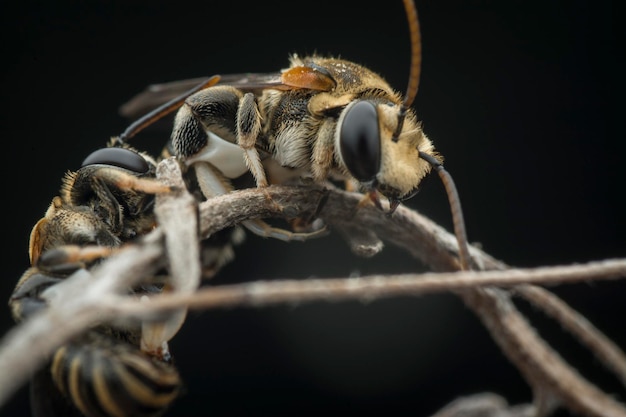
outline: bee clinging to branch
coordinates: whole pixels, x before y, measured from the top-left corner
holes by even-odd
[[[126,141],[151,123],[178,108],[189,93],[164,105],[133,123],[122,135],[112,138],[107,147],[95,151],[87,156],[78,170],[68,172],[62,180],[60,195],[54,197],[44,217],[35,224],[30,235],[29,252],[31,266],[20,278],[9,300],[12,315],[17,322],[27,319],[48,306],[65,279],[77,275],[89,279],[91,268],[114,252],[120,246],[130,243],[151,231],[156,225],[154,206],[155,194],[171,192],[172,188],[156,180],[157,159],[128,145]],[[31,404],[35,416],[160,416],[178,396],[182,381],[170,355],[167,343],[180,327],[185,316],[174,316],[154,322],[124,321],[98,324],[57,349],[51,356],[49,364],[38,372],[31,381]],[[165,271],[163,276],[152,277],[127,290],[130,296],[139,298],[165,292],[168,280]],[[214,81],[209,81],[191,91],[197,91]]]
[[[434,167],[442,174],[442,159],[424,132],[411,106],[418,89],[421,61],[421,42],[417,12],[413,1],[404,0],[411,36],[412,55],[408,87],[404,96],[394,90],[381,76],[359,64],[341,59],[318,56],[291,56],[289,68],[277,73],[224,76],[218,84],[190,96],[176,114],[170,145],[171,151],[194,169],[205,197],[223,194],[233,189],[230,181],[248,172],[252,174],[258,187],[287,182],[297,177],[309,177],[318,182],[337,179],[366,193],[365,199],[391,214],[401,202],[416,194],[422,180]],[[153,86],[123,106],[124,114],[132,114],[134,108],[167,95],[188,84],[183,81]],[[286,240],[310,237],[307,233],[296,236],[292,233],[248,223],[248,227],[258,234]],[[462,225],[461,213],[455,191],[451,198],[456,225]],[[388,200],[388,209],[381,204],[381,198]],[[446,188],[452,185],[448,175]]]

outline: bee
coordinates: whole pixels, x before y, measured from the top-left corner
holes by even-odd
[[[281,73],[278,79],[265,81],[258,93],[255,85],[238,86],[218,85],[190,96],[176,114],[171,141],[173,151],[189,165],[208,163],[229,179],[235,178],[250,170],[258,187],[265,187],[272,183],[284,183],[296,176],[306,175],[318,182],[333,178],[356,184],[376,203],[379,194],[388,198],[392,212],[399,202],[414,195],[420,182],[430,170],[430,165],[419,157],[420,152],[438,157],[431,142],[423,132],[413,111],[407,108],[400,96],[378,75],[366,68],[350,61],[316,56],[299,57],[292,54],[289,68]],[[213,192],[220,194],[217,185]]]
[[[63,179],[59,195],[53,198],[43,218],[36,223],[30,235],[29,254],[31,265],[18,281],[9,301],[13,318],[18,322],[27,319],[47,306],[48,301],[61,283],[72,274],[88,274],[91,267],[111,255],[115,248],[139,238],[155,228],[154,200],[155,194],[171,192],[173,188],[156,180],[157,159],[130,146],[126,141],[147,126],[177,108],[188,95],[214,81],[209,81],[141,118],[120,135],[111,139],[105,148],[99,149],[87,156],[78,170],[67,172]],[[31,403],[34,415],[85,416],[157,416],[162,414],[179,395],[182,382],[168,349],[167,342],[179,326],[165,334],[160,324],[119,322],[102,324],[81,334],[56,350],[47,366],[39,371],[31,380]],[[130,295],[140,297],[163,292],[167,284],[166,277],[156,277],[128,290]],[[213,260],[213,267],[224,260]]]
[[[225,76],[214,86],[189,96],[176,114],[171,135],[170,150],[195,172],[206,198],[232,191],[232,181],[250,172],[257,187],[266,187],[271,184],[284,184],[305,176],[320,184],[332,179],[344,183],[348,189],[362,191],[365,195],[360,204],[371,202],[390,216],[401,202],[415,195],[423,179],[434,168],[441,173],[443,159],[425,133],[411,105],[418,90],[421,61],[421,40],[416,7],[412,0],[404,0],[411,36],[412,57],[408,88],[404,96],[392,88],[382,76],[363,66],[347,60],[315,55],[300,57],[296,54],[290,57],[289,67],[277,73],[233,75]],[[187,84],[184,80],[154,86],[134,97],[121,108],[123,114],[131,114],[134,109],[168,96]],[[272,229],[268,227],[247,227],[261,236],[271,235],[285,241],[295,237],[290,231]],[[299,236],[305,238],[318,234],[314,230]],[[456,220],[460,215],[459,207],[454,209]]]

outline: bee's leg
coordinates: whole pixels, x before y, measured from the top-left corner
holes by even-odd
[[[172,187],[162,183],[154,178],[143,178],[133,175],[114,167],[102,167],[93,172],[91,179],[95,183],[94,190],[99,190],[98,185],[111,185],[116,189],[143,192],[149,194],[153,194],[166,193],[172,191]]]
[[[209,279],[213,277],[220,271],[222,267],[231,262],[235,257],[234,247],[242,243],[245,239],[245,232],[243,227],[239,226],[234,227],[218,231],[202,241],[201,244],[202,275],[203,279]]]
[[[256,148],[256,142],[261,129],[261,118],[253,93],[248,93],[243,96],[240,102],[237,115],[237,132],[238,144],[243,148],[245,152],[244,156],[248,167],[255,179],[258,187],[266,187],[268,183],[264,169],[258,152]]]
[[[46,300],[40,296],[43,291],[52,286],[60,282],[63,278],[48,275],[35,266],[27,269],[18,282],[9,300],[9,305],[13,319],[17,322],[21,321],[36,312],[47,306]]]
[[[311,159],[313,177],[316,182],[323,182],[328,178],[330,173],[330,168],[333,164],[334,155],[333,151],[334,147],[334,125],[328,118],[320,127],[317,135],[317,139],[314,144]]]
[[[323,183],[329,176],[334,157],[333,150],[333,133],[334,125],[329,119],[322,123],[318,132],[317,138],[314,142],[311,158],[311,168],[313,180],[319,183]],[[322,231],[317,223],[321,221],[318,217],[319,213],[328,197],[328,193],[324,193],[320,199],[316,212],[306,218],[300,217],[294,218],[289,221],[294,231],[305,234],[312,233],[316,234]]]
[[[234,190],[233,187],[229,180],[222,175],[214,166],[206,162],[197,162],[192,165],[196,176],[196,180],[204,197],[208,199],[215,196],[224,195]]]
[[[330,172],[330,168],[333,164],[335,156],[333,152],[334,147],[334,128],[333,123],[327,120],[320,127],[316,140],[314,144],[311,158],[312,172],[314,180],[320,182],[325,181],[329,176]],[[351,179],[344,180],[344,187],[346,191],[355,192],[359,192],[359,183]]]
[[[146,320],[141,322],[141,327],[140,350],[150,356],[160,359],[169,358],[170,355],[168,342],[176,335],[182,326],[187,316],[187,308],[175,310],[168,312],[167,318],[155,320]],[[150,303],[150,298],[145,294],[140,297],[141,303]],[[172,288],[166,285],[163,289],[163,293],[168,291]]]
[[[317,230],[309,232],[294,232],[279,228],[274,227],[261,220],[250,220],[242,223],[249,230],[259,236],[269,238],[274,238],[285,242],[294,241],[304,241],[313,238],[324,236],[328,234],[327,229],[323,227]]]
[[[61,282],[68,276],[80,269],[97,260],[110,255],[113,249],[100,246],[94,246],[80,247],[71,245],[57,247],[46,251],[39,257],[36,265],[26,270],[18,281],[9,301],[10,309],[15,320],[19,321],[31,315],[47,305],[46,297],[42,295],[45,290]]]
[[[344,187],[346,191],[351,192],[359,192],[360,188],[359,187],[359,183],[351,179],[348,179],[344,181]]]
[[[225,194],[232,191],[232,185],[214,167],[207,163],[198,162],[193,165],[195,171],[198,184],[203,194],[207,198]],[[325,228],[308,232],[294,232],[279,228],[274,227],[259,219],[243,221],[243,225],[251,232],[262,237],[269,237],[285,241],[303,241],[314,237],[318,237],[326,234],[327,232]]]
[[[45,251],[39,258],[36,266],[48,272],[59,273],[70,273],[78,269],[87,267],[96,261],[112,255],[116,249],[112,247],[93,245],[82,246],[74,245],[63,245]]]

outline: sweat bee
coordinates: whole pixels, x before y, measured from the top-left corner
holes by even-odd
[[[421,62],[421,41],[416,7],[413,1],[405,0],[404,5],[409,21],[412,55],[408,88],[404,97],[390,86],[382,76],[356,63],[332,57],[291,55],[288,68],[276,73],[231,75],[223,76],[219,83],[190,96],[176,113],[169,149],[194,171],[205,197],[227,193],[233,187],[231,181],[251,172],[257,187],[286,183],[305,176],[320,183],[330,180],[344,182],[348,188],[365,192],[362,204],[370,201],[390,216],[400,203],[416,194],[422,180],[434,167],[441,175],[443,159],[424,132],[411,105],[418,90]],[[120,108],[123,114],[128,115],[150,103],[158,103],[198,79],[153,85]],[[260,227],[256,224],[245,224],[256,234],[288,240],[316,235],[322,230],[304,227],[305,233],[294,235],[291,231]],[[456,224],[460,223],[460,210],[454,194],[451,199]]]
[[[126,141],[151,123],[177,108],[183,99],[177,98],[134,122],[122,135],[112,138],[106,147],[95,151],[87,156],[78,170],[67,172],[63,179],[59,195],[54,197],[43,218],[36,223],[30,235],[29,252],[31,266],[20,278],[8,302],[16,322],[27,319],[45,307],[59,284],[73,274],[89,274],[89,268],[110,255],[114,249],[147,233],[155,227],[154,194],[171,192],[171,187],[155,180],[157,159],[128,145]],[[180,326],[164,334],[159,324],[118,322],[102,324],[78,336],[54,352],[48,365],[39,371],[31,380],[31,405],[34,416],[157,416],[162,414],[178,396],[181,388],[181,380],[168,349],[167,342]],[[163,292],[167,278],[155,277],[128,291],[131,295],[139,297]],[[223,257],[212,261],[206,268],[215,268],[224,261]]]

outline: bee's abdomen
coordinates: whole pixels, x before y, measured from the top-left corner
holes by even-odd
[[[89,417],[157,416],[165,411],[178,395],[181,383],[178,373],[173,366],[148,356],[132,345],[115,340],[108,336],[92,332],[87,340],[69,344],[58,349],[53,358],[51,369],[53,380],[58,389],[83,413]]]

